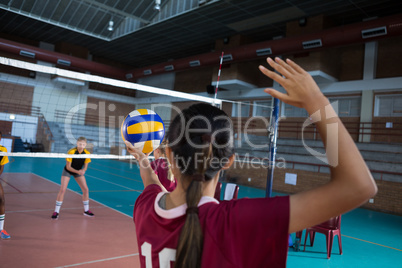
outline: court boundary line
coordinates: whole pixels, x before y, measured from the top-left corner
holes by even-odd
[[[54,209],[34,209],[30,210],[23,210],[17,211],[19,210],[15,211],[7,211],[7,213],[19,213],[32,212],[49,211],[54,211]],[[63,208],[63,210],[73,210],[82,209],[82,207],[75,207],[71,208]],[[92,206],[92,207],[101,209],[106,207],[102,206]]]
[[[87,166],[89,167],[87,168],[90,169],[92,168],[90,167],[94,165],[100,166],[104,166],[108,168],[119,170],[120,170],[122,169],[111,166],[107,165],[109,166],[106,166],[96,162],[91,162],[91,166]],[[138,175],[138,173],[137,172],[127,171],[125,169],[125,172],[129,172],[127,173]],[[110,159],[106,159],[104,160],[108,160]],[[126,163],[125,161],[124,163]]]
[[[131,254],[122,256],[114,257],[103,259],[91,261],[79,263],[55,267],[58,268],[62,268],[78,266],[100,262],[112,260],[124,258],[129,257],[136,256],[140,254],[138,253],[133,253],[135,254]]]
[[[141,191],[142,193],[142,190],[137,190],[130,188],[126,186],[121,185],[116,183],[105,180],[92,175],[85,174],[84,176],[97,179],[98,180],[108,183],[124,188],[125,188],[132,191]]]
[[[369,241],[361,239],[346,235],[342,234],[342,238],[343,236],[345,237],[361,241],[372,244],[383,247],[388,248],[399,251],[402,251],[401,249],[399,249],[392,247],[384,245]]]
[[[23,192],[8,182],[1,178],[0,179],[0,180],[4,182],[4,183],[8,185],[20,193],[24,193]],[[9,173],[4,173],[7,174],[11,174]]]
[[[88,167],[88,169],[92,169],[98,171],[111,175],[123,178],[129,180],[138,182],[142,182],[142,178],[141,180],[134,179],[120,175],[104,171],[105,170],[101,170],[93,167]]]
[[[111,207],[91,198],[88,198],[91,200],[100,204],[121,214],[130,218],[132,218],[131,216],[127,214],[117,210]],[[30,173],[35,175],[43,179],[60,186],[61,185],[48,179],[42,176],[32,172],[30,172]],[[70,190],[72,189],[66,188],[70,191],[76,194],[82,195],[76,191]]]

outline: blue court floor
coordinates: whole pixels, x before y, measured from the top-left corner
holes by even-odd
[[[351,267],[355,268],[364,267],[386,267],[395,268],[402,267],[402,217],[363,209],[357,209],[342,215],[342,237],[343,255],[339,255],[338,239],[334,241],[331,259],[326,258],[325,236],[317,232],[315,240],[314,247],[307,246],[305,251],[294,251],[293,248],[289,248],[287,267]],[[142,191],[143,187],[138,168],[134,163],[112,160],[101,160],[93,159],[85,175],[90,192],[90,199],[130,216],[133,214],[133,207],[136,199]],[[25,172],[32,173],[59,184],[62,170],[65,164],[65,159],[29,158],[13,157],[5,167],[4,172],[12,173],[16,172],[20,173]],[[253,198],[266,196],[264,190],[240,186],[239,198]],[[80,193],[80,189],[77,183],[71,178],[68,189]],[[49,200],[49,209],[53,208],[56,197],[56,193],[53,200]],[[304,243],[304,232],[302,240]]]

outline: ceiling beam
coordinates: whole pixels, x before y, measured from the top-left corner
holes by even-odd
[[[94,0],[82,0],[80,1],[85,2],[91,5],[96,6],[102,9],[104,9],[123,16],[123,17],[127,17],[140,21],[144,23],[150,23],[150,21],[143,19],[134,15],[120,10],[109,6],[98,2]]]

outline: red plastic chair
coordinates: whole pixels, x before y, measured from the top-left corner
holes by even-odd
[[[326,239],[327,257],[329,259],[331,254],[333,241],[335,235],[338,235],[339,250],[341,255],[342,255],[341,232],[340,233],[341,221],[341,215],[339,215],[339,216],[331,218],[331,219],[318,225],[311,227],[306,229],[306,232],[304,244],[304,252],[305,250],[306,243],[307,239],[307,236],[310,235],[310,245],[313,246],[315,235],[316,232],[321,233],[326,235]]]
[[[220,182],[218,182],[216,186],[215,195],[214,193],[214,198],[219,201],[220,201],[221,190],[222,188],[222,183]]]

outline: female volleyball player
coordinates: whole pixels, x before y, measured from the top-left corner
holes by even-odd
[[[88,163],[91,162],[90,158],[66,158],[66,165],[63,170],[61,178],[61,187],[57,196],[55,210],[51,217],[53,219],[58,219],[60,210],[69,181],[71,176],[73,176],[80,187],[83,194],[82,198],[84,207],[84,211],[83,215],[93,217],[94,215],[89,209],[89,192],[85,177],[84,175],[88,167]],[[79,154],[90,154],[85,148],[87,144],[87,141],[85,137],[79,137],[77,140],[76,147],[68,151],[68,154],[74,155]]]
[[[166,140],[163,140],[161,144],[158,148],[154,150],[154,155],[155,159],[152,163],[151,161],[151,166],[157,176],[158,176],[159,180],[164,187],[169,192],[173,191],[176,187],[177,186],[177,182],[173,175],[171,171],[169,162],[167,161],[165,147],[166,149]]]
[[[185,110],[172,121],[168,134],[168,145],[166,153],[179,186],[172,192],[168,193],[161,190],[160,183],[155,174],[149,166],[147,156],[126,142],[129,152],[136,157],[140,164],[140,172],[145,188],[135,203],[134,217],[142,267],[169,267],[170,262],[175,262],[175,267],[285,267],[288,247],[288,234],[317,224],[361,205],[374,195],[377,190],[376,185],[354,142],[331,106],[310,75],[295,63],[289,60],[285,62],[278,58],[274,60],[268,58],[267,62],[278,74],[263,67],[259,67],[262,73],[281,84],[287,90],[286,94],[270,89],[264,90],[270,95],[292,105],[306,109],[310,116],[311,120],[315,122],[327,151],[331,174],[330,182],[318,188],[286,197],[251,199],[242,199],[219,203],[213,197],[220,170],[228,168],[234,160],[232,132],[229,119],[221,110],[206,104],[196,104]]]
[[[6,232],[4,228],[5,214],[5,204],[4,191],[0,182],[0,238],[3,239],[8,239],[12,237]],[[7,156],[1,156],[0,154],[0,175],[2,174],[4,169],[4,165],[8,163],[9,161]],[[0,145],[0,152],[2,152],[7,153],[7,148]],[[2,137],[2,133],[0,131],[0,142]]]

